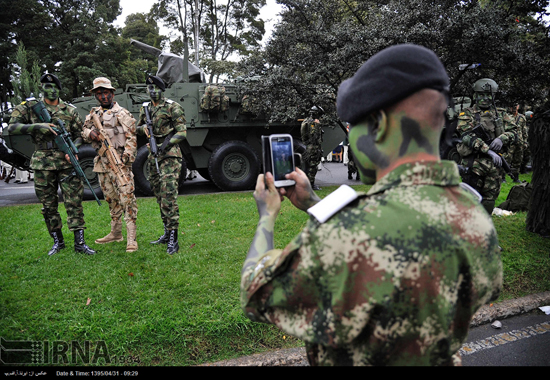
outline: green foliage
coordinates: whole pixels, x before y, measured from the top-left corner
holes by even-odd
[[[7,340],[34,340],[92,342],[105,341],[110,355],[139,358],[141,365],[197,365],[282,348],[302,346],[302,342],[284,334],[274,326],[250,322],[243,314],[239,302],[240,271],[254,234],[258,218],[256,205],[250,192],[180,196],[180,251],[172,256],[166,254],[166,247],[148,244],[163,233],[157,204],[153,198],[138,198],[137,238],[140,249],[133,253],[125,253],[125,242],[97,245],[94,240],[109,233],[109,211],[105,203],[99,208],[95,201],[84,202],[87,243],[99,252],[92,256],[77,254],[72,249],[72,233],[63,227],[67,248],[50,258],[45,254],[53,244],[44,227],[39,204],[0,208],[2,231],[0,238],[0,336]],[[493,217],[499,236],[504,266],[504,291],[500,300],[550,290],[550,280],[548,276],[550,241],[525,231],[525,213],[519,213],[511,217]],[[282,248],[305,226],[308,216],[285,200],[276,224],[275,247]],[[322,188],[318,195],[325,197],[337,187]],[[353,186],[358,191],[368,192],[369,186]],[[67,217],[62,205],[59,210],[63,218]],[[510,189],[504,185],[503,193]]]
[[[373,54],[391,45],[403,43],[413,43],[432,48],[441,59],[450,75],[453,95],[470,95],[473,81],[483,77],[493,77],[499,84],[501,92],[496,99],[503,105],[515,103],[534,105],[545,101],[549,80],[546,74],[550,67],[548,56],[548,28],[539,16],[545,13],[548,1],[529,2],[530,6],[521,6],[518,1],[487,2],[483,5],[476,1],[431,1],[427,0],[399,1],[363,1],[359,2],[324,0],[279,0],[286,9],[281,13],[282,21],[276,28],[265,50],[242,62],[239,68],[241,75],[260,75],[262,79],[247,91],[262,101],[263,111],[276,120],[288,120],[305,115],[312,104],[330,106],[341,82],[352,75]],[[461,77],[458,66],[465,63],[482,63],[477,70]],[[328,116],[337,122],[333,106]]]
[[[26,50],[22,42],[18,47],[18,49],[15,57],[19,72],[14,67],[12,70],[12,76],[17,79],[12,80],[12,84],[14,91],[14,96],[12,100],[12,104],[18,104],[32,95],[38,97],[41,91],[40,89],[39,80],[41,76],[40,69],[36,61],[33,62],[31,71],[29,72],[28,67],[29,67]]]

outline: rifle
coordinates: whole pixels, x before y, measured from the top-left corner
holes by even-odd
[[[151,120],[148,107],[149,103],[148,102],[143,104],[145,112],[146,118],[146,124],[145,133],[149,141],[150,152],[154,156],[157,172],[160,176],[160,172],[158,162],[159,151],[158,150],[158,146],[156,142],[156,138],[154,137],[153,130],[152,120]]]
[[[96,128],[100,133],[101,147],[98,151],[98,155],[102,157],[105,156],[108,160],[108,165],[111,171],[116,175],[117,181],[119,186],[123,186],[128,185],[129,181],[122,169],[124,165],[121,160],[117,152],[113,146],[108,135],[100,121],[98,115],[94,113],[92,116],[93,123]]]
[[[472,131],[478,138],[482,139],[485,143],[489,145],[490,144],[492,140],[485,130],[481,125],[477,125]],[[511,168],[505,159],[501,152],[494,152],[497,154],[501,157],[502,161],[502,167],[508,175],[509,174],[514,180],[518,179],[513,176]]]
[[[52,128],[57,134],[54,140],[59,149],[64,153],[69,156],[71,165],[72,165],[74,170],[72,174],[60,180],[63,181],[76,175],[85,181],[97,201],[98,205],[102,205],[87,178],[76,157],[78,150],[74,144],[69,133],[65,128],[65,123],[59,119],[56,121],[60,128]],[[51,117],[45,105],[41,100],[31,107],[33,111],[37,116],[41,122],[45,123],[52,124]]]

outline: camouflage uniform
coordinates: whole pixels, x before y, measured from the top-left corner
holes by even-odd
[[[348,171],[348,179],[352,180],[352,175],[355,174],[355,179],[358,179],[359,174],[354,160],[353,154],[350,148],[348,151],[348,161],[347,165]]]
[[[498,126],[494,121],[495,113],[493,109],[483,110],[476,105],[466,109],[458,115],[457,133],[462,137],[462,142],[457,145],[458,152],[461,156],[461,165],[468,168],[470,177],[463,180],[479,191],[483,198],[482,204],[491,215],[496,200],[500,192],[501,182],[501,169],[494,164],[492,159],[488,156],[489,146],[490,142],[497,137],[501,139],[503,143],[503,152],[516,141],[516,127],[511,116],[499,109],[499,115],[503,120],[502,127]],[[476,136],[473,130],[476,126],[481,126],[485,131],[490,139],[490,141],[484,142],[482,138]]]
[[[509,164],[511,168],[511,173],[509,173],[510,177],[514,179],[516,183],[519,182],[518,177],[520,169],[522,164],[524,151],[525,139],[524,135],[525,131],[526,120],[524,115],[518,113],[516,116],[510,115],[514,121],[516,126],[515,132],[517,137],[516,142],[510,145],[508,151],[503,154],[506,160]],[[504,173],[503,177],[506,175]]]
[[[103,144],[90,138],[90,133],[94,127],[92,115],[97,114],[121,160],[125,165],[121,168],[123,173],[129,182],[124,185],[118,183],[116,174],[109,169],[109,161],[106,155],[102,156],[97,155],[94,160],[94,167],[93,171],[97,173],[104,196],[109,205],[112,229],[116,230],[118,241],[122,241],[121,228],[121,220],[123,212],[126,225],[135,225],[138,211],[135,195],[134,179],[132,169],[132,164],[135,160],[137,149],[137,144],[135,120],[131,113],[114,101],[112,108],[104,110],[100,107],[94,107],[87,116],[84,125],[82,135],[85,142],[90,142],[97,152]],[[135,235],[128,240],[135,240]]]
[[[254,321],[272,323],[287,333],[305,341],[309,363],[313,365],[451,365],[460,363],[458,351],[467,336],[471,317],[481,305],[498,297],[502,284],[502,271],[496,231],[489,216],[470,194],[459,187],[460,178],[454,161],[402,164],[378,181],[368,192],[343,208],[322,225],[312,217],[301,233],[283,250],[271,250],[260,259],[255,267],[248,267],[241,276],[241,304],[246,315]]]
[[[322,143],[322,128],[320,123],[310,116],[303,121],[301,125],[301,137],[303,142],[306,146],[306,150],[303,157],[304,161],[304,170],[313,188],[318,169],[323,153],[321,145]]]
[[[32,156],[30,165],[35,174],[34,183],[36,194],[43,206],[42,211],[47,228],[50,234],[54,231],[61,230],[62,223],[58,208],[58,186],[62,190],[64,202],[67,213],[67,223],[70,231],[75,231],[85,229],[82,201],[84,187],[81,179],[77,175],[72,176],[73,167],[65,158],[65,154],[59,149],[54,141],[55,135],[42,126],[35,124],[42,123],[31,108],[38,101],[28,100],[15,108],[11,114],[9,130],[9,134],[30,134],[35,145],[35,151]],[[82,122],[75,108],[59,99],[59,104],[55,106],[45,103],[46,107],[52,118],[52,123],[56,124],[57,120],[62,120],[65,124],[65,128],[70,134],[77,148],[82,144],[81,132],[82,128]]]
[[[161,217],[165,227],[165,231],[177,230],[179,225],[179,209],[177,201],[179,182],[182,165],[182,153],[179,145],[186,137],[186,122],[183,108],[178,103],[168,99],[162,98],[157,107],[149,102],[149,111],[153,126],[153,132],[160,150],[166,138],[170,138],[168,149],[164,149],[159,155],[158,160],[160,176],[157,171],[154,156],[150,154],[148,160],[149,179],[155,196],[160,207]],[[140,111],[137,131],[138,135],[145,135],[146,117],[143,106]]]

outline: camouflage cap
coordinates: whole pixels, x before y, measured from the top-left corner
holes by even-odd
[[[111,90],[116,90],[113,86],[112,88],[111,82],[110,80],[104,77],[99,77],[95,79],[94,78],[93,85],[94,87],[89,92],[93,92],[100,88],[103,88]]]
[[[60,81],[55,75],[46,73],[40,78],[40,82],[43,83],[51,83],[55,84],[60,88],[58,89],[62,90],[61,82]]]
[[[421,89],[430,88],[449,91],[449,77],[442,63],[433,51],[422,46],[410,44],[403,44],[389,47],[377,53],[367,60],[352,77],[346,80],[340,85],[337,98],[337,109],[338,115],[342,120],[352,124],[357,123],[374,111],[380,110],[397,103]]]

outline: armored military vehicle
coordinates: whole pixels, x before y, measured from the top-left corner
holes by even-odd
[[[300,122],[288,123],[271,122],[261,115],[257,115],[244,112],[242,100],[245,96],[243,82],[216,84],[205,83],[202,71],[189,62],[186,68],[183,58],[131,39],[131,44],[157,57],[158,61],[158,70],[156,74],[166,83],[165,97],[181,104],[185,111],[187,131],[187,139],[180,144],[184,159],[180,176],[180,186],[184,186],[187,170],[195,170],[204,178],[211,181],[223,191],[239,191],[253,188],[257,177],[261,169],[261,136],[279,133],[290,133],[295,140],[295,150],[300,154],[306,149],[300,139]],[[117,89],[115,99],[121,106],[129,110],[137,120],[143,103],[150,101],[145,84],[128,84],[124,91]],[[147,195],[151,194],[146,161],[148,154],[147,139],[139,135],[137,156],[133,166],[136,188],[141,193]],[[95,151],[90,145],[84,145],[80,148],[79,161],[97,195],[101,194],[97,176],[92,170]],[[15,151],[16,155],[25,157],[27,165],[34,148],[29,136],[8,136],[5,130],[3,134],[7,146]],[[201,108],[201,101],[212,85],[225,92],[225,109],[214,112]],[[328,154],[344,140],[345,134],[339,125],[324,129],[323,151]],[[83,118],[98,104],[93,96],[73,99],[72,103]],[[85,195],[88,200],[93,195],[85,187]]]

